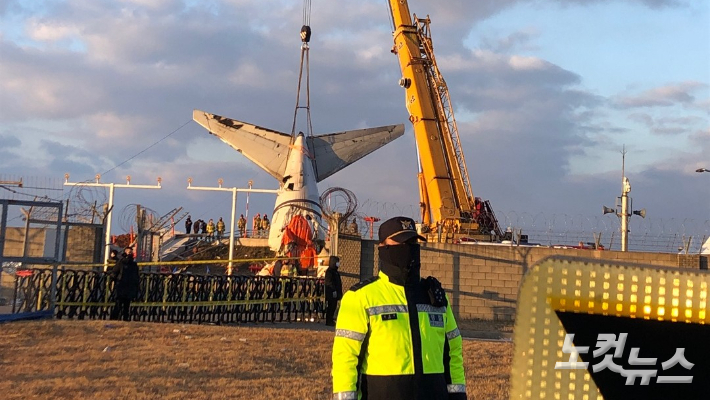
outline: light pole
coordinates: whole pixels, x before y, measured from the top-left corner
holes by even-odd
[[[247,192],[246,202],[245,217],[246,222],[245,225],[245,235],[247,231],[248,233],[249,217],[249,200],[250,194],[251,193]],[[248,182],[248,188],[251,189],[254,181],[250,180]],[[253,237],[253,233],[254,229],[252,229],[252,235]],[[253,225],[252,223],[252,227],[254,228]]]
[[[628,227],[629,217],[632,215],[638,215],[645,219],[646,209],[637,210],[633,210],[631,204],[631,198],[627,195],[631,190],[631,186],[629,181],[625,174],[625,156],[626,152],[624,147],[622,151],[622,192],[621,196],[617,198],[616,210],[605,206],[603,208],[603,214],[612,213],[616,212],[616,215],[620,218],[621,228],[621,251],[625,252],[628,251]]]
[[[247,194],[251,192],[264,193],[277,193],[277,190],[261,189],[252,189],[251,187],[252,181],[249,181],[249,189],[240,189],[236,187],[228,188],[222,188],[223,179],[218,179],[218,187],[200,187],[192,186],[192,178],[188,178],[188,190],[219,191],[227,191],[232,193],[232,202],[231,215],[230,230],[229,253],[229,260],[228,264],[227,275],[231,275],[232,271],[234,255],[234,238],[235,216],[236,210],[237,192],[247,192]]]
[[[162,180],[159,176],[157,178],[158,185],[134,185],[130,184],[131,178],[129,174],[126,178],[126,184],[104,183],[100,183],[101,174],[96,174],[94,183],[88,182],[79,182],[73,183],[69,182],[69,174],[65,173],[65,186],[77,186],[100,187],[109,187],[109,201],[106,216],[104,255],[104,271],[107,271],[108,265],[111,227],[114,190],[118,188],[145,189],[160,189]]]

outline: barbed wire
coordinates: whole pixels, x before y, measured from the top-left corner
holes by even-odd
[[[24,176],[9,174],[0,174],[0,198],[12,200],[32,200],[61,202],[61,198],[62,186],[58,179],[44,177]]]
[[[593,243],[598,238],[603,246],[608,249],[619,250],[621,245],[621,227],[620,218],[613,214],[598,216],[591,216],[580,214],[554,213],[533,213],[513,211],[503,212],[496,213],[500,225],[503,229],[507,228],[528,236],[528,242],[548,246],[563,245],[576,245],[580,242]],[[628,237],[629,249],[633,251],[666,252],[675,253],[682,250],[692,254],[700,251],[703,243],[710,238],[710,219],[706,220],[687,218],[661,218],[632,216],[629,220],[629,233]],[[392,217],[401,215],[411,217],[417,222],[420,218],[417,205],[382,202],[367,198],[353,214],[357,221],[359,233],[366,238],[372,237],[376,239],[376,233],[380,223]],[[380,218],[371,227],[366,217]]]
[[[353,214],[356,210],[358,206],[358,202],[354,193],[347,189],[340,187],[331,187],[323,192],[319,198],[322,210],[324,215],[329,222],[335,221],[335,215],[337,212],[341,224],[345,223]]]
[[[107,188],[77,185],[71,186],[66,196],[68,203],[67,218],[70,222],[93,223],[102,223],[106,215],[108,203],[107,198]]]
[[[130,204],[125,206],[118,215],[119,223],[121,229],[125,232],[130,232],[133,226],[137,226],[137,211],[139,207],[145,212],[145,222],[151,223],[158,220],[159,214],[155,211],[149,208],[136,204]]]
[[[529,236],[529,240],[546,245],[586,243],[595,241],[595,235],[601,238],[600,242],[607,248],[616,249],[620,248],[621,232],[620,218],[615,215],[592,216],[561,214],[549,214],[539,213],[534,216],[524,213],[509,212],[505,214],[498,213],[502,226],[518,229]],[[700,247],[710,236],[710,219],[705,221],[687,218],[644,218],[632,217],[629,221],[629,233],[628,237],[630,250],[659,252],[677,252],[681,249],[687,249],[690,253],[700,251]]]
[[[419,207],[411,204],[402,204],[391,202],[380,202],[372,199],[368,199],[357,209],[356,214],[364,216],[376,216],[385,219],[398,216],[405,216],[410,217],[416,220],[420,219],[419,216]]]
[[[13,174],[0,174],[0,199],[23,201],[51,202],[58,203],[62,202],[61,195],[62,190],[61,185],[57,179],[42,177],[11,175]],[[31,215],[30,218],[35,221],[56,221],[58,217],[57,214],[58,209],[54,207],[48,207],[34,206],[28,207],[14,208],[9,214],[7,222],[11,224],[20,221],[25,221],[28,211]],[[33,222],[33,224],[46,225],[52,225]]]
[[[513,211],[504,212],[498,211],[497,216],[500,226],[504,229],[508,227],[528,236],[528,241],[548,246],[561,245],[575,245],[581,242],[589,243],[600,237],[601,244],[610,249],[620,249],[620,219],[613,213],[600,216],[560,213],[533,213]],[[699,252],[702,245],[710,236],[710,219],[680,218],[661,218],[632,216],[629,221],[629,249],[638,251],[677,252],[681,249],[690,253]],[[321,198],[325,213],[341,212],[344,221],[351,217],[356,219],[359,233],[364,237],[373,236],[382,221],[397,216],[407,216],[417,221],[421,219],[418,205],[379,201],[374,199],[368,199],[360,203],[352,192],[343,188],[331,188],[323,192]],[[64,190],[60,179],[29,177],[0,174],[0,199],[62,201],[57,194]],[[69,222],[90,222],[101,223],[106,211],[107,189],[87,186],[72,186],[64,197],[70,203],[66,215]],[[119,215],[120,227],[127,232],[135,225],[137,204],[132,204],[125,207]],[[33,211],[33,219],[54,219],[55,209],[49,208],[45,210],[38,208]],[[157,221],[159,213],[147,208],[148,218]],[[379,218],[372,228],[366,218]],[[11,219],[21,219],[23,215],[14,215]],[[22,186],[17,185],[21,180]]]

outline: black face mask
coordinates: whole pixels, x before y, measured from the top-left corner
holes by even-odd
[[[382,263],[382,269],[388,276],[392,282],[401,285],[418,282],[420,278],[420,270],[421,266],[420,259],[420,246],[416,243],[406,243],[399,245],[388,245],[379,248],[379,257]]]

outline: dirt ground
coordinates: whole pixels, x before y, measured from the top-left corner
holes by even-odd
[[[0,398],[9,399],[262,399],[276,400],[281,399],[325,400],[331,398],[331,350],[334,330],[319,324],[243,326],[217,326],[94,321],[68,321],[47,320],[6,323],[0,327]],[[469,399],[507,399],[512,358],[512,342],[464,340],[464,355]]]

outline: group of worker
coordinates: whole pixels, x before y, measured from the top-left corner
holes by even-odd
[[[199,219],[193,223],[190,214],[185,221],[185,233],[204,234],[207,241],[220,240],[224,235],[226,226],[221,216],[215,224],[214,219],[209,219],[208,222]],[[270,228],[270,222],[267,215],[258,214],[253,218],[252,231],[252,236],[260,238],[267,236]],[[239,233],[239,237],[247,237],[247,221],[242,213],[237,222],[237,228]]]
[[[201,219],[199,219],[193,223],[190,215],[188,215],[185,224],[185,231],[189,234],[192,229],[193,234],[201,234],[205,235],[205,240],[209,242],[216,240],[220,240],[223,236],[225,231],[225,224],[221,216],[216,224],[212,218],[207,222]]]
[[[254,216],[252,224],[252,236],[260,238],[267,236],[270,228],[270,222],[266,213],[262,216],[258,213]],[[247,221],[243,214],[240,214],[240,217],[237,222],[237,228],[239,233],[239,237],[247,237]]]
[[[276,260],[265,265],[259,271],[256,276],[278,276],[282,277],[311,276],[316,275],[316,277],[321,278],[325,276],[325,273],[328,268],[328,255],[318,256],[312,244],[310,244],[301,252],[300,257],[292,257],[290,252],[285,253],[285,258]]]

